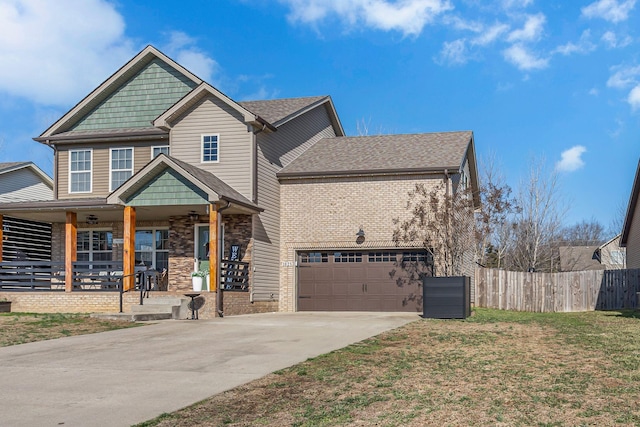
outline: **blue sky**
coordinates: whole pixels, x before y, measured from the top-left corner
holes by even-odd
[[[147,44],[152,44],[237,101],[331,94],[347,134],[354,135],[366,127],[370,134],[474,130],[479,161],[494,152],[509,183],[515,188],[535,157],[545,157],[548,168],[558,170],[563,197],[569,207],[566,224],[596,218],[607,228],[627,203],[640,151],[640,6],[635,0],[608,0],[553,2],[526,0],[221,0],[210,1],[0,0],[0,161],[31,160],[52,175],[52,151],[32,140]]]

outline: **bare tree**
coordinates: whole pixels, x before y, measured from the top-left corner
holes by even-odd
[[[520,271],[554,271],[557,267],[557,247],[556,242],[561,231],[562,217],[566,211],[561,202],[556,170],[547,171],[543,159],[532,159],[526,180],[521,181],[517,197],[519,211],[514,215],[513,230],[514,243],[509,258],[510,268]]]
[[[512,229],[509,219],[510,215],[518,211],[515,199],[511,195],[512,191],[510,186],[505,183],[505,179],[498,169],[494,153],[484,158],[483,157],[480,187],[481,209],[476,214],[476,235],[477,249],[476,258],[481,265],[489,267],[503,268],[503,260],[512,240],[511,237]]]
[[[622,233],[622,230],[624,225],[624,221],[627,213],[627,203],[622,201],[617,205],[616,211],[615,209],[614,217],[609,224],[609,228],[608,232],[611,237],[617,236],[617,235]]]
[[[574,225],[563,228],[561,235],[561,243],[566,246],[587,246],[600,245],[610,238],[609,237],[605,230],[603,225],[598,222],[594,217],[589,221],[582,221]]]
[[[410,214],[407,220],[395,219],[396,228],[393,235],[394,242],[399,246],[414,246],[419,245],[431,254],[434,261],[435,273],[441,276],[451,276],[469,274],[467,267],[472,263],[472,256],[475,244],[474,239],[473,201],[470,189],[460,189],[453,193],[450,179],[434,187],[419,183],[408,195],[408,201],[406,207]]]

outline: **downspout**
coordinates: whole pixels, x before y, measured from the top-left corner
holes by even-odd
[[[224,317],[223,310],[223,300],[222,283],[220,271],[217,273],[220,280],[216,292],[216,311],[220,317]],[[229,209],[231,205],[231,202],[227,201],[227,205],[223,207],[218,209],[219,219],[218,227],[220,228],[222,223],[222,211]],[[224,252],[224,245],[220,245],[223,246],[219,254],[218,268],[220,269],[223,256]],[[219,228],[217,231],[217,235],[220,236]],[[218,243],[223,243],[222,241]]]
[[[45,144],[52,148],[53,152],[53,182],[54,180],[53,187],[53,199],[58,201],[58,151],[55,145],[51,144],[48,139]]]

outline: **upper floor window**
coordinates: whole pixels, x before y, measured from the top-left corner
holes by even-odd
[[[170,153],[169,146],[167,145],[165,146],[153,146],[152,149],[152,159],[153,159],[162,153],[168,156]]]
[[[202,135],[202,162],[218,162],[219,158],[219,134],[211,134],[209,135]]]
[[[615,251],[611,251],[611,260],[612,264],[620,265],[624,265],[625,257],[623,252],[614,250]]]
[[[111,159],[110,164],[111,170],[110,174],[111,176],[110,191],[114,191],[128,179],[133,175],[133,148],[118,148],[116,149],[111,149],[110,154]]]
[[[69,193],[90,193],[92,190],[92,150],[89,149],[85,150],[71,150],[69,153]]]

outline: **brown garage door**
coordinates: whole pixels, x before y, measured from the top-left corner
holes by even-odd
[[[368,251],[358,252],[352,251],[344,252],[311,251],[298,253],[298,311],[399,311],[418,312],[422,311],[422,288],[418,286],[420,274],[431,274],[431,264],[429,255],[425,252],[389,251]]]

